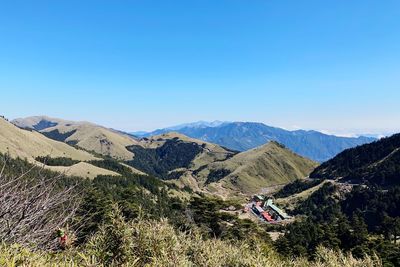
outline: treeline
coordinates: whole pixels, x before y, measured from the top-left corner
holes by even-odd
[[[79,185],[79,191],[82,187],[87,186],[88,180],[80,177],[68,176],[61,175],[58,173],[44,168],[40,166],[36,166],[27,161],[27,159],[15,158],[10,157],[9,155],[0,153],[0,169],[2,169],[2,176],[13,177],[18,177],[23,175],[24,179],[34,180],[40,177],[61,177],[57,180],[55,185],[58,187],[63,187],[73,185]],[[55,161],[61,161],[65,160],[66,164],[72,160],[69,158],[56,158]],[[55,166],[60,166],[59,164]],[[50,157],[50,161],[52,160]]]
[[[74,160],[70,158],[64,157],[55,157],[55,158],[48,156],[39,156],[35,158],[35,160],[44,164],[48,166],[71,166],[80,162],[79,160]]]
[[[118,161],[114,159],[106,157],[102,160],[93,160],[89,161],[89,163],[95,166],[102,168],[119,173],[122,175],[128,175],[132,173],[131,169],[129,167],[125,166]]]
[[[230,170],[222,168],[223,169],[211,169],[207,177],[206,184],[211,184],[209,183],[217,182],[230,174],[231,172]]]
[[[117,204],[120,208],[123,216],[128,220],[140,219],[158,220],[169,217],[171,223],[178,231],[199,231],[204,237],[231,240],[244,240],[254,235],[271,244],[270,240],[265,228],[261,227],[250,220],[242,220],[237,217],[235,210],[240,211],[242,207],[239,203],[232,201],[224,201],[218,198],[213,198],[198,194],[194,194],[190,201],[184,201],[169,194],[170,189],[181,190],[173,185],[167,184],[155,177],[135,174],[127,167],[112,159],[99,160],[89,162],[100,167],[119,172],[122,176],[98,176],[92,180],[64,176],[55,186],[61,189],[73,185],[76,197],[80,199],[80,206],[72,221],[79,222],[79,229],[76,233],[77,240],[76,245],[85,244],[90,236],[97,232],[114,205]],[[34,179],[40,174],[50,177],[61,176],[58,174],[33,165],[24,160],[1,157],[2,162],[7,162],[3,174],[16,176],[26,172],[27,177]],[[54,158],[49,161],[56,164],[65,164],[59,162],[66,159]],[[190,188],[185,190],[189,192]]]

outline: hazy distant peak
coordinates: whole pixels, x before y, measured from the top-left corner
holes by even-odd
[[[177,131],[187,128],[193,129],[212,128],[222,126],[230,123],[232,122],[222,121],[217,120],[212,122],[204,121],[199,121],[190,123],[186,123],[155,130],[150,132],[146,131],[140,131],[130,132],[130,134],[140,137],[159,135],[170,132]]]
[[[193,128],[200,128],[213,127],[217,127],[230,122],[223,121],[219,121],[217,120],[215,121],[210,122],[206,121],[199,121],[191,123],[186,123],[170,127],[169,127],[165,129],[173,130],[177,130],[188,127]]]

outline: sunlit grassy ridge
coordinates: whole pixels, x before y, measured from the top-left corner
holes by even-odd
[[[27,158],[30,162],[34,162],[34,158],[40,156],[63,157],[67,157],[75,160],[79,160],[83,161],[96,159],[97,158],[87,152],[76,149],[64,143],[47,138],[38,132],[25,130],[19,128],[2,118],[0,118],[0,153],[7,153],[14,157]]]
[[[133,153],[129,152],[125,147],[129,145],[137,144],[135,140],[128,135],[118,131],[87,122],[83,122],[69,121],[55,118],[51,118],[44,116],[37,116],[18,119],[13,121],[16,125],[25,128],[36,129],[45,135],[51,138],[68,143],[71,143],[88,151],[93,151],[99,154],[113,157],[119,159],[129,160],[133,157]]]
[[[263,187],[280,184],[285,184],[295,180],[305,178],[317,164],[310,160],[300,156],[292,152],[276,142],[270,142],[260,147],[240,153],[224,161],[212,163],[205,169],[199,172],[198,176],[204,180],[208,177],[217,176],[212,180],[224,187],[243,192],[248,194],[258,192]],[[218,172],[221,175],[211,175]]]

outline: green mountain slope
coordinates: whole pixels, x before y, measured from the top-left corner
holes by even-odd
[[[191,138],[181,134],[172,132],[147,138],[135,139],[128,135],[87,122],[79,122],[67,121],[45,117],[30,117],[30,118],[14,120],[14,123],[20,127],[39,130],[43,134],[51,138],[92,151],[115,158],[144,173],[166,180],[172,180],[180,185],[187,186],[196,191],[206,191],[224,195],[234,192],[249,193],[256,192],[265,187],[280,184],[285,184],[297,179],[306,177],[316,164],[310,160],[299,156],[275,142],[271,142],[261,147],[240,153],[225,148],[218,145]]]
[[[347,180],[358,183],[370,183],[384,186],[396,184],[396,185],[400,184],[400,134],[396,134],[390,137],[381,139],[381,140],[354,148],[346,150],[341,153],[334,158],[322,164],[312,172],[310,176],[313,178],[323,178]]]
[[[254,193],[265,187],[275,185],[288,183],[294,180],[304,178],[316,167],[317,163],[296,154],[276,142],[270,142],[267,144],[255,149],[240,153],[224,161],[211,163],[205,168],[193,174],[197,180],[210,190],[223,190],[234,191],[244,193]]]

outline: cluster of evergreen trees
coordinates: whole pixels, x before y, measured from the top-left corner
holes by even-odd
[[[135,157],[126,163],[148,174],[166,179],[168,179],[168,173],[175,169],[184,167],[187,168],[195,157],[203,151],[202,146],[196,143],[183,142],[175,138],[170,140],[166,140],[162,146],[155,148],[144,148],[141,146],[136,145],[128,146],[127,149],[135,154]]]
[[[64,157],[57,157],[53,158],[49,156],[40,156],[35,158],[37,161],[49,166],[71,166],[80,162],[79,160],[74,160],[70,158]]]
[[[312,258],[318,246],[322,245],[329,248],[350,251],[357,257],[361,257],[375,253],[380,256],[387,266],[400,266],[400,249],[397,239],[400,231],[400,187],[395,187],[389,190],[384,190],[378,187],[356,187],[342,198],[337,186],[327,183],[314,193],[294,210],[294,214],[306,216],[303,220],[299,220],[285,227],[285,235],[275,242],[277,250],[284,255],[304,255]]]
[[[332,179],[341,177],[345,180],[351,180],[355,182],[369,183],[383,186],[400,185],[399,172],[400,174],[400,134],[395,134],[393,136],[368,144],[345,150],[334,158],[322,164],[313,171],[309,176],[313,178],[328,178]]]

